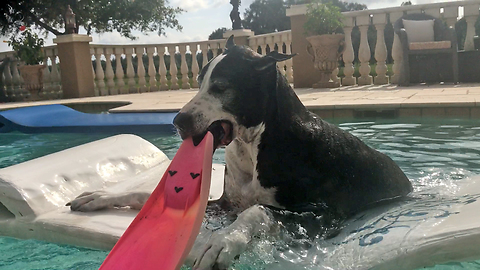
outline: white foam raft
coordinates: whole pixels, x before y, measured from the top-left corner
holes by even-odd
[[[100,190],[111,192],[145,191],[150,192],[155,188],[170,162],[165,154],[149,142],[135,135],[118,135],[62,151],[6,168],[0,169],[0,235],[9,236],[24,239],[35,239],[58,243],[103,249],[111,249],[139,211],[128,209],[113,209],[87,213],[73,212],[65,204],[84,192]],[[214,164],[212,174],[212,187],[209,199],[218,199],[223,191],[223,183],[224,165]]]
[[[118,135],[69,149],[0,170],[0,235],[26,239],[30,238],[65,244],[104,249],[110,249],[129,225],[138,211],[127,209],[114,209],[88,213],[72,212],[65,204],[85,191],[105,190],[111,192],[152,191],[165,171],[170,161],[163,152],[142,138],[132,135]],[[476,177],[463,182],[454,194],[422,197],[405,202],[376,208],[363,213],[348,221],[337,237],[319,242],[321,249],[313,248],[305,252],[303,262],[311,257],[310,264],[316,264],[315,269],[412,269],[450,261],[460,261],[480,258],[480,178]],[[224,167],[217,164],[213,166],[211,199],[218,199],[222,192]],[[271,265],[267,269],[302,269],[301,263],[294,266],[280,260]],[[294,268],[285,268],[286,264]]]

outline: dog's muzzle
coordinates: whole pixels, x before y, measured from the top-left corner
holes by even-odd
[[[194,130],[194,119],[191,114],[183,113],[178,113],[173,122],[178,131],[178,132],[182,139],[185,139],[189,137],[192,137],[194,144],[197,145],[202,141],[208,130],[213,134],[214,138],[214,147],[217,148],[222,145],[227,145],[232,142],[233,136],[233,126],[231,122],[226,120],[219,120],[215,121],[205,130],[200,131]]]

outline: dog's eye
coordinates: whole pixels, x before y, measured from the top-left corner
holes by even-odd
[[[212,92],[219,93],[224,92],[227,88],[226,84],[220,83],[213,83],[215,84],[211,85],[210,89]]]

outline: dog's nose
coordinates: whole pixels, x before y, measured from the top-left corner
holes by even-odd
[[[194,134],[190,134],[194,124],[193,116],[191,114],[185,113],[178,113],[175,118],[174,117],[173,123],[177,129],[182,138],[183,139],[189,135],[193,135]]]

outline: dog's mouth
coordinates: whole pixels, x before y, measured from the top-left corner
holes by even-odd
[[[192,137],[193,142],[196,147],[203,139],[208,130],[211,132],[214,138],[214,148],[216,149],[221,146],[226,146],[232,142],[233,138],[233,125],[230,121],[226,120],[217,120],[210,125],[204,133]]]

